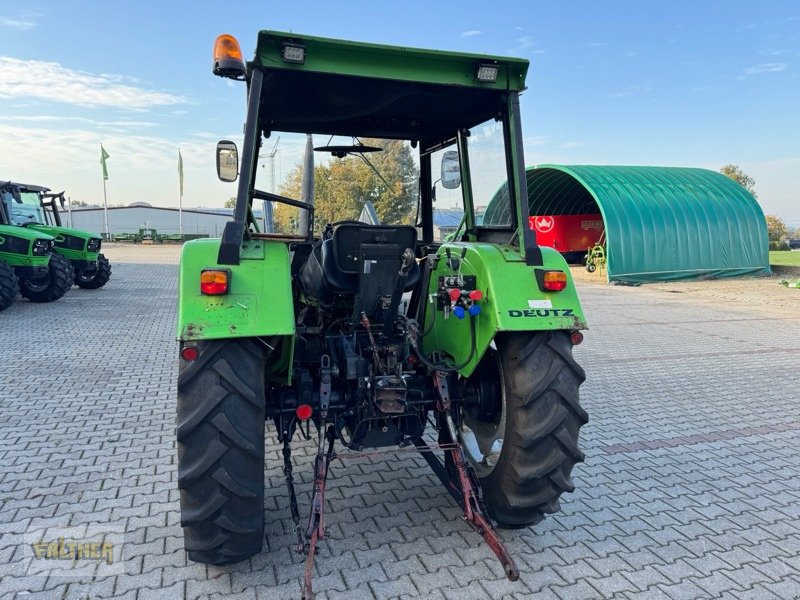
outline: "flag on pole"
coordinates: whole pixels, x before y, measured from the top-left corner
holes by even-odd
[[[183,185],[184,181],[183,168],[183,162],[181,153],[179,147],[178,152],[178,166],[179,180],[180,196],[183,197]]]
[[[101,142],[101,160],[100,162],[102,166],[103,176],[103,180],[108,180],[108,175],[106,161],[110,156],[103,147]]]

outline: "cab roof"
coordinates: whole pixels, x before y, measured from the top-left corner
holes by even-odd
[[[17,187],[22,192],[28,192],[45,193],[50,191],[50,188],[34,185],[21,183],[17,182],[8,181],[4,182],[0,182],[0,189],[4,189],[10,187]]]
[[[249,69],[262,68],[264,75],[260,110],[262,128],[265,132],[282,131],[422,140],[436,140],[451,135],[456,129],[472,127],[504,111],[507,105],[509,91],[523,91],[529,63],[523,59],[362,43],[272,31],[260,31],[254,60],[249,65]],[[284,62],[281,52],[285,43],[303,46],[305,61],[301,64]],[[476,76],[479,65],[492,65],[498,68],[496,82],[478,82]]]

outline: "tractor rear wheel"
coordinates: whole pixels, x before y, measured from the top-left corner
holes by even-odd
[[[97,289],[105,285],[111,277],[111,267],[109,261],[103,254],[99,254],[97,268],[91,269],[75,273],[74,283],[79,287],[85,289]]]
[[[189,559],[198,562],[219,565],[235,563],[259,553],[262,548],[264,524],[264,441],[265,419],[264,352],[258,342],[248,339],[201,342],[197,344],[198,358],[191,362],[181,361],[179,369],[177,407],[178,479],[184,543]]]
[[[4,310],[16,300],[19,290],[18,280],[13,270],[13,268],[4,263],[0,263],[0,311]]]
[[[74,275],[73,268],[68,260],[54,253],[50,255],[48,270],[48,274],[41,278],[35,279],[25,279],[20,281],[20,294],[30,301],[39,303],[50,302],[60,299],[72,287]]]
[[[496,349],[490,349],[468,383],[468,395],[479,400],[463,410],[459,432],[465,452],[480,481],[486,506],[491,517],[504,527],[522,527],[538,523],[546,514],[558,511],[560,494],[575,490],[570,475],[575,464],[583,461],[584,455],[578,446],[579,429],[588,421],[588,415],[579,403],[579,387],[585,379],[584,371],[573,358],[569,333],[562,331],[500,333],[495,340]]]

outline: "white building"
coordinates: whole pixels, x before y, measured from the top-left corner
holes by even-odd
[[[111,234],[135,233],[142,227],[155,228],[160,234],[179,234],[179,212],[177,208],[156,207],[140,202],[129,206],[108,208],[108,226]],[[233,209],[219,208],[186,208],[182,210],[183,230],[184,235],[195,235],[202,234],[212,237],[221,237],[226,222],[232,219]],[[62,210],[62,220],[64,225],[95,233],[103,233],[105,228],[104,223],[104,211],[102,207],[74,207],[71,212]],[[263,213],[259,210],[254,211],[256,219],[261,219]]]

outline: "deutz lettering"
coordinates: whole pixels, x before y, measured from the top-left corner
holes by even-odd
[[[508,313],[510,317],[563,317],[573,316],[573,309],[526,309],[524,310],[509,310]]]

